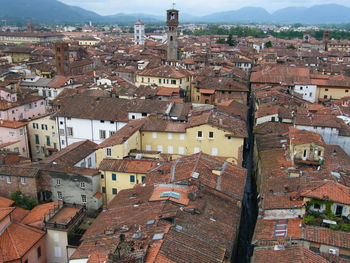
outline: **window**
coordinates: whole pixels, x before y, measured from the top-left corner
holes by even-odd
[[[107,157],[111,157],[112,155],[112,149],[110,148],[106,148],[106,153]]]
[[[320,204],[315,203],[314,205],[313,203],[313,209],[315,209],[319,210],[321,208]]]
[[[159,84],[163,83],[162,82],[160,78],[159,80]]]
[[[168,146],[168,152],[169,154],[173,154],[173,146]]]
[[[85,186],[85,182],[80,182],[80,187],[81,189],[85,189],[86,185]]]
[[[50,137],[48,136],[46,136],[46,142],[47,146],[51,146],[51,144]]]
[[[157,138],[157,132],[152,132],[152,138],[155,138],[153,139]]]
[[[345,90],[346,93],[350,92],[348,91],[350,90]]]
[[[104,130],[99,130],[100,139],[106,139],[106,131]]]
[[[112,188],[112,194],[116,195],[117,193],[117,189],[116,188]]]
[[[7,176],[6,179],[7,184],[11,184],[12,182],[11,176]]]
[[[146,145],[146,151],[151,151],[152,147],[151,149],[151,145]]]
[[[326,95],[324,95],[324,99],[327,99],[329,97]]]
[[[43,124],[41,126],[42,131],[43,130],[48,130],[48,129],[47,125]]]
[[[180,140],[185,140],[185,134],[180,134],[179,137]]]
[[[162,152],[163,152],[163,146],[159,145],[157,147],[157,151]]]
[[[90,156],[88,159],[88,167],[89,169],[92,165],[92,161]]]
[[[38,129],[38,124],[37,123],[33,123],[33,127],[34,129]]]
[[[64,136],[65,132],[64,133],[64,129],[59,129],[59,134],[60,136]]]
[[[147,177],[143,176],[141,178],[141,182],[144,183],[144,182],[146,178]]]
[[[61,248],[59,247],[54,247],[54,253],[55,257],[61,257],[62,256],[61,253]]]
[[[170,141],[173,137],[172,133],[168,133],[168,138]]]
[[[200,152],[200,148],[196,147],[194,149],[194,154],[199,153]]]
[[[58,191],[57,194],[57,196],[58,200],[62,200],[63,199],[62,192]]]
[[[307,154],[307,150],[304,150],[303,153],[303,158],[306,158]]]
[[[104,120],[100,120],[100,123],[104,123]]]
[[[62,185],[61,184],[61,179],[56,179],[56,186]]]
[[[171,84],[176,85],[176,80],[171,80]]]
[[[135,182],[135,176],[134,175],[130,175],[130,182],[133,183]]]
[[[26,181],[25,177],[20,177],[20,182],[21,184],[25,184],[26,182]]]
[[[117,179],[117,175],[114,173],[112,173],[112,181],[116,181]]]
[[[210,139],[214,138],[214,133],[213,132],[209,132],[209,138],[212,138]]]
[[[61,144],[64,145],[65,145],[65,141],[63,140],[61,140]]]
[[[321,156],[322,155],[322,151],[318,151],[318,156]]]
[[[28,259],[27,258],[24,262],[24,263],[28,263]]]
[[[216,156],[218,155],[218,149],[216,148],[212,148],[211,153],[211,155]]]
[[[13,137],[15,136],[15,132],[9,132],[9,134],[12,138]]]
[[[113,136],[111,135],[115,134],[115,131],[110,131],[109,134],[109,136]]]
[[[41,256],[41,252],[42,254],[41,249],[41,248],[40,245],[37,249],[37,255],[39,259]]]
[[[179,147],[178,149],[178,153],[182,155],[184,154],[184,147]]]
[[[328,89],[325,89],[325,91],[328,91]]]
[[[67,127],[67,135],[69,136],[73,136],[73,128],[71,127]]]
[[[202,131],[198,131],[197,134],[197,138],[203,138],[203,134]]]
[[[86,203],[87,201],[86,195],[81,195],[82,203]]]
[[[102,187],[102,193],[106,193],[106,188],[104,187]]]
[[[23,129],[18,130],[20,131],[20,135],[23,135]]]

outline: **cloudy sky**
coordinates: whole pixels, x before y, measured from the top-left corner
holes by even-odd
[[[176,0],[176,5],[179,10],[194,15],[203,15],[226,10],[233,10],[248,6],[262,7],[272,12],[280,8],[291,6],[309,6],[323,4],[334,3],[350,7],[350,0]],[[145,13],[159,15],[163,13],[168,8],[172,6],[173,0],[59,0],[67,4],[79,6],[98,13],[102,15],[109,15],[119,13]]]

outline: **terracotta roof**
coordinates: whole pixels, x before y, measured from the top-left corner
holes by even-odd
[[[333,246],[341,248],[350,249],[350,233],[339,231],[334,231],[330,229],[317,227],[306,226],[304,229],[304,239],[307,241]]]
[[[290,247],[285,249],[279,250],[274,250],[273,248],[269,249],[256,249],[253,254],[252,263],[331,263],[321,256],[305,248],[301,247]]]
[[[146,183],[166,184],[173,183],[197,181],[204,185],[222,192],[239,200],[243,194],[246,174],[246,169],[240,167],[226,162],[223,158],[212,156],[202,153],[192,155],[183,157],[173,161],[161,164],[149,172],[146,178]]]
[[[163,65],[156,68],[151,69],[147,69],[140,72],[136,75],[143,76],[157,77],[172,78],[178,79],[180,78],[184,78],[192,75],[194,74],[190,71],[186,70],[182,68],[178,68],[168,65]]]
[[[0,120],[0,127],[8,128],[13,129],[17,129],[19,128],[28,125],[25,123],[16,121]]]
[[[129,123],[119,130],[114,134],[105,140],[100,144],[99,144],[97,148],[99,149],[124,143],[126,141],[134,134],[139,131],[142,126],[147,120],[146,118],[142,118],[142,119],[131,121]]]
[[[64,87],[66,82],[70,80],[71,79],[70,77],[60,76],[58,75],[56,76],[47,84],[49,88],[53,88],[55,89]]]
[[[10,199],[0,196],[0,208],[5,207],[9,207],[13,205],[14,203],[14,201]]]
[[[44,223],[44,220],[45,216],[49,214],[56,207],[58,207],[61,201],[55,201],[57,202],[52,202],[44,204],[39,205],[33,208],[26,217],[25,216],[21,222],[22,223],[28,225],[34,226],[35,227],[42,228]]]
[[[19,259],[25,255],[33,246],[35,244],[41,239],[45,236],[45,232],[41,230],[28,226],[18,223],[14,222],[10,224],[0,236],[0,254],[2,262],[8,262],[14,260]]]
[[[305,144],[314,143],[320,146],[325,146],[325,144],[321,135],[320,134],[304,130],[300,130],[293,127],[289,127],[289,136],[292,144],[295,145],[300,145]]]
[[[61,150],[48,157],[41,161],[40,162],[40,163],[45,164],[52,164],[54,161],[57,165],[66,166],[73,166],[77,163],[85,158],[94,152],[96,147],[97,147],[97,144],[89,140],[83,140],[85,141],[80,141],[72,144]]]
[[[322,185],[315,188],[311,190],[301,193],[301,196],[303,196],[317,199],[322,200],[327,200],[339,203],[350,205],[350,188],[341,184],[333,182],[334,181],[328,181]]]
[[[155,160],[151,160],[143,159],[145,160],[129,159],[126,158],[122,159],[103,159],[99,167],[100,170],[115,171],[115,172],[136,173],[143,173],[145,174],[150,170],[155,167],[159,164],[159,161]]]
[[[151,114],[164,114],[168,108],[170,104],[169,102],[156,100],[149,100],[135,99],[133,100],[107,97],[98,97],[78,95],[64,98],[60,104],[60,109],[58,116],[87,119],[111,121],[129,122],[128,112],[144,113]]]

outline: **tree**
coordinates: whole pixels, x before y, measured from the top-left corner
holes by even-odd
[[[38,204],[37,201],[29,196],[26,195],[19,191],[16,191],[10,196],[11,200],[15,201],[15,205],[21,207],[25,209],[31,210],[33,208]]]
[[[269,41],[265,43],[265,47],[267,48],[271,48],[272,47],[272,43],[273,42]]]
[[[287,46],[287,49],[295,50],[296,48],[293,44],[289,44],[291,45]]]

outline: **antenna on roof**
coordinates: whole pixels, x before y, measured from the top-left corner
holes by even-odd
[[[173,8],[171,9],[175,9],[176,5],[175,0],[172,4]]]

